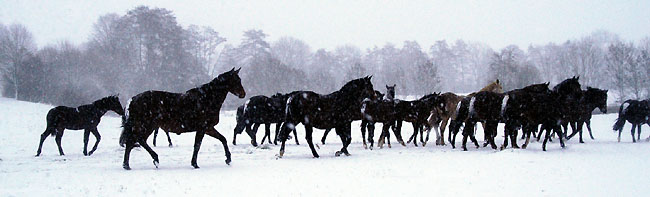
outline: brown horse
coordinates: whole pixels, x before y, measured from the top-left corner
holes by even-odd
[[[219,140],[223,145],[226,158],[226,164],[231,163],[231,154],[228,148],[226,139],[213,127],[219,123],[219,115],[221,107],[226,97],[229,92],[243,99],[246,94],[244,89],[241,84],[241,80],[238,74],[239,70],[233,70],[223,73],[208,83],[196,88],[191,89],[183,93],[173,93],[161,91],[147,91],[134,96],[129,104],[125,115],[123,119],[123,134],[120,140],[125,142],[126,145],[123,164],[123,169],[130,170],[129,161],[130,153],[137,141],[153,158],[153,163],[157,168],[159,163],[158,156],[147,144],[146,140],[153,131],[157,128],[161,128],[167,131],[178,134],[189,132],[196,132],[193,154],[191,164],[194,168],[200,168],[197,164],[197,157],[204,135],[206,134]]]
[[[441,95],[442,102],[444,102],[444,107],[440,108],[436,108],[430,112],[431,114],[428,119],[427,131],[427,135],[426,139],[423,143],[423,147],[429,139],[429,134],[432,128],[434,128],[436,132],[436,145],[445,145],[444,138],[444,133],[450,119],[454,120],[455,119],[457,107],[460,102],[465,96],[461,96],[450,92],[448,92]],[[479,92],[484,91],[494,92],[499,93],[503,93],[503,89],[498,79],[479,90]],[[478,92],[475,92],[468,95],[470,97],[476,94]],[[451,136],[450,134],[448,140],[451,141]],[[439,134],[439,128],[441,129]]]

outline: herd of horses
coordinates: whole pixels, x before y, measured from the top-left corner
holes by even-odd
[[[236,145],[236,136],[246,130],[253,146],[258,146],[256,135],[260,124],[265,124],[265,134],[261,141],[281,145],[277,158],[281,158],[285,151],[285,145],[292,131],[296,144],[299,144],[295,126],[302,124],[305,129],[305,137],[314,158],[319,156],[312,141],[313,128],[326,130],[320,142],[325,144],[327,135],[332,128],[342,141],[342,148],[335,155],[350,155],[348,148],[351,142],[351,122],[360,120],[364,148],[373,148],[375,123],[382,123],[382,130],[376,146],[381,148],[386,142],[390,148],[390,129],[401,145],[412,143],[418,147],[418,133],[423,147],[428,142],[431,129],[435,129],[436,145],[445,145],[444,133],[448,125],[448,141],[454,149],[456,136],[462,130],[462,149],[466,151],[468,138],[477,148],[481,147],[475,137],[477,122],[482,124],[484,135],[484,147],[489,145],[496,150],[497,125],[504,122],[504,141],[500,148],[519,148],[517,142],[518,132],[522,129],[522,139],[526,139],[521,148],[526,148],[532,135],[539,141],[545,131],[542,149],[546,151],[546,143],[556,134],[562,148],[565,141],[578,134],[582,144],[582,125],[586,124],[592,139],[590,124],[592,111],[597,108],[605,114],[607,109],[607,90],[589,87],[583,90],[577,77],[566,79],[551,89],[548,83],[535,84],[519,89],[504,92],[498,79],[479,91],[466,95],[458,95],[450,92],[429,94],[412,101],[395,99],[395,85],[387,86],[385,94],[375,90],[371,82],[372,76],[351,80],[339,90],[325,95],[309,91],[297,91],[286,94],[277,94],[270,97],[261,95],[252,97],[237,109],[235,130],[232,143]],[[123,168],[129,170],[129,155],[134,147],[141,146],[152,156],[154,166],[159,166],[158,156],[147,143],[148,137],[154,132],[153,146],[159,129],[163,129],[172,147],[169,132],[179,134],[189,132],[196,132],[191,166],[198,169],[197,158],[202,140],[206,134],[219,140],[223,144],[227,165],[232,161],[226,138],[214,128],[219,122],[220,109],[228,93],[243,99],[246,95],[239,76],[240,69],[234,69],[223,73],[208,83],[181,93],[173,93],[162,91],[148,91],[132,96],[124,110],[117,96],[108,96],[92,103],[75,108],[60,106],[51,109],[47,115],[47,127],[41,138],[36,156],[40,155],[43,142],[50,135],[55,136],[60,155],[64,155],[61,144],[64,129],[85,130],[83,155],[90,156],[97,148],[100,138],[97,127],[102,116],[109,110],[122,116],[122,131],[119,141],[125,148]],[[650,109],[649,100],[627,100],[621,106],[614,130],[619,131],[619,139],[625,121],[632,123],[632,134],[634,143],[640,139],[641,125],[649,124]],[[401,126],[404,121],[412,123],[413,133],[405,144],[401,134]],[[90,132],[97,138],[92,151],[86,152]],[[275,135],[271,141],[270,124],[275,124]],[[568,134],[568,125],[572,127],[572,133]],[[637,129],[637,140],[633,135]]]

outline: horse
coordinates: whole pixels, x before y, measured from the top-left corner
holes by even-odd
[[[341,154],[350,155],[347,148],[351,141],[351,122],[355,119],[359,118],[361,102],[366,98],[375,99],[376,97],[371,80],[371,76],[353,80],[347,83],[339,90],[327,95],[321,95],[311,91],[300,91],[290,97],[287,101],[285,122],[283,124],[279,137],[281,143],[281,147],[277,157],[282,159],[285,149],[285,143],[290,130],[293,130],[300,122],[304,125],[306,133],[306,139],[312,153],[315,158],[319,157],[312,142],[313,127],[321,129],[328,129],[335,128],[338,135],[340,136],[343,146],[341,150],[334,154],[339,157]]]
[[[635,130],[638,126],[637,140],[641,140],[640,139],[641,128],[644,123],[650,125],[650,98],[645,100],[627,100],[620,105],[618,118],[613,127],[613,131],[618,131],[618,142],[620,142],[622,130],[626,121],[631,122],[632,126],[631,132],[633,143],[637,142],[634,137]],[[650,136],[649,138],[646,140],[650,140]]]
[[[397,120],[396,125],[398,132],[396,133],[401,134],[401,129],[402,121],[412,122],[414,132],[407,143],[413,141],[413,145],[418,146],[416,140],[418,132],[420,133],[420,141],[424,144],[423,135],[423,131],[425,126],[430,127],[429,123],[427,120],[431,113],[431,111],[441,111],[442,108],[444,108],[444,101],[442,103],[438,93],[434,93],[432,94],[426,95],[419,99],[414,101],[396,101],[396,110]]]
[[[561,116],[560,109],[559,95],[548,88],[549,83],[529,85],[527,87],[506,92],[507,98],[504,98],[503,109],[505,124],[505,129],[504,142],[500,149],[504,150],[508,145],[508,136],[511,139],[513,148],[519,148],[516,142],[518,129],[522,128],[523,132],[523,136],[527,136],[526,141],[522,147],[524,149],[528,146],[530,137],[534,131],[536,131],[539,124],[545,125],[550,129],[560,131],[559,123]],[[545,145],[548,139],[546,137],[542,148],[545,152]],[[560,140],[561,147],[564,147],[564,142]]]
[[[603,113],[607,113],[607,90],[602,90],[597,88],[587,87],[587,91],[583,91],[583,96],[580,101],[578,111],[580,115],[577,120],[572,121],[571,124],[573,132],[569,135],[567,135],[567,140],[571,139],[575,134],[579,133],[579,142],[584,143],[582,136],[582,126],[586,123],[590,138],[593,140],[594,138],[589,124],[592,114],[593,110],[597,108]],[[563,121],[563,127],[566,128],[567,127],[568,121]],[[565,134],[567,131],[565,128]]]
[[[234,130],[233,139],[233,145],[236,145],[236,138],[237,134],[242,134],[244,128],[251,139],[251,143],[253,146],[257,146],[256,135],[260,124],[265,124],[265,135],[261,143],[263,144],[266,139],[271,143],[270,130],[270,124],[276,124],[276,137],[281,124],[284,120],[285,112],[284,112],[286,101],[290,94],[282,94],[278,93],[270,97],[260,95],[252,97],[237,109],[237,117],[236,115],[237,124]],[[296,137],[296,144],[300,145],[299,143]],[[253,129],[251,131],[251,125],[253,125]],[[294,135],[295,137],[295,130]]]
[[[232,70],[222,73],[208,83],[204,84],[199,87],[191,89],[183,93],[174,93],[162,91],[147,91],[132,97],[127,109],[123,124],[123,139],[126,145],[123,164],[123,169],[130,170],[129,161],[130,153],[136,142],[146,149],[153,159],[154,166],[158,168],[159,163],[158,156],[145,141],[155,128],[160,128],[177,134],[189,132],[196,132],[193,154],[191,164],[194,168],[200,168],[197,164],[197,157],[204,135],[206,134],[219,140],[223,145],[226,158],[225,162],[229,165],[231,161],[231,154],[228,148],[226,139],[213,127],[219,123],[219,115],[221,107],[226,97],[228,92],[240,98],[244,98],[246,94],[244,89],[241,84],[241,80],[238,74],[241,68],[236,70],[233,68]]]
[[[374,141],[373,142],[374,132],[374,124],[378,122],[383,123],[382,132],[381,136],[378,143],[378,147],[383,147],[383,143],[387,140],[389,148],[391,147],[390,142],[388,131],[389,128],[392,128],[394,133],[400,142],[405,145],[399,134],[395,127],[395,104],[394,100],[395,96],[395,89],[396,85],[390,86],[386,85],[387,90],[386,95],[384,99],[380,99],[374,100],[367,99],[363,101],[361,109],[362,117],[362,134],[365,133],[366,125],[367,125],[369,135],[368,140],[370,143],[370,148],[372,149]],[[364,146],[365,148],[365,141]]]
[[[444,103],[444,108],[441,110],[432,110],[431,114],[428,119],[428,123],[432,126],[427,128],[427,137],[423,145],[424,146],[428,140],[428,136],[432,127],[436,130],[436,145],[445,145],[444,138],[444,133],[450,119],[455,118],[456,110],[458,105],[464,97],[455,94],[451,92],[441,94],[441,98]],[[499,93],[503,93],[503,89],[498,79],[493,82],[487,85],[478,91],[489,91]],[[448,141],[451,141],[451,135],[450,133]],[[471,96],[477,93],[476,92],[475,92],[467,96]],[[440,133],[438,133],[438,128],[440,128]]]
[[[64,155],[64,154],[61,144],[62,137],[65,129],[74,130],[84,130],[84,148],[83,153],[86,157],[92,155],[96,149],[101,139],[101,137],[97,129],[97,126],[100,122],[102,116],[109,110],[114,112],[122,116],[124,115],[124,111],[117,95],[113,95],[97,100],[90,104],[80,106],[75,108],[64,106],[58,106],[49,110],[46,116],[47,125],[45,130],[41,135],[40,141],[36,156],[40,156],[43,143],[48,136],[49,135],[55,136],[55,139],[60,155]],[[90,132],[96,137],[96,141],[90,152],[87,152],[87,148]]]
[[[366,140],[366,129],[368,126],[368,128],[372,127],[372,132],[370,132],[369,131],[368,140],[371,144],[371,150],[374,142],[373,137],[374,139],[374,123],[371,123],[363,117],[363,107],[362,105],[361,112],[356,115],[353,116],[357,118],[352,119],[355,120],[360,120],[362,121],[360,127],[361,127],[361,131],[363,143],[364,148],[367,149],[368,147]],[[326,138],[331,130],[332,129],[326,129],[321,139],[322,144],[325,144]],[[382,99],[385,95],[378,91],[375,91],[375,94],[377,98],[373,100]],[[364,103],[367,101],[371,101],[368,99],[364,99]],[[393,93],[393,98],[394,96],[394,91]]]

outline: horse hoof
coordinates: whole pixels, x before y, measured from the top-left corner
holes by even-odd
[[[86,152],[84,152],[83,154],[84,156],[88,156],[90,155]]]
[[[196,164],[192,164],[192,165],[195,169],[199,169],[200,167]]]
[[[124,167],[123,168],[126,170],[131,170],[130,166],[126,164],[122,166]]]
[[[225,160],[225,163],[228,165],[230,165],[231,161],[231,159],[229,158]]]
[[[174,146],[171,144],[167,146],[170,148],[172,148]]]
[[[159,162],[157,161],[153,161],[154,166],[157,168],[159,167]]]
[[[580,141],[579,143],[586,143],[584,141]]]

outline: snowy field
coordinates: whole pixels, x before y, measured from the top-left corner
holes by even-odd
[[[231,144],[235,120],[233,111],[222,112],[220,124],[216,127],[227,139],[232,152],[232,165],[225,165],[222,146],[218,140],[206,136],[198,158],[199,169],[193,169],[190,164],[194,134],[172,135],[174,147],[168,148],[164,134],[158,138],[158,147],[154,147],[160,158],[160,168],[156,170],[148,153],[139,147],[131,153],[131,171],[122,170],[123,150],[118,144],[121,120],[112,112],[103,118],[98,128],[103,138],[93,156],[83,157],[83,132],[66,130],[62,143],[66,156],[59,156],[53,137],[48,137],[44,144],[42,156],[34,157],[40,136],[46,125],[45,116],[51,106],[0,98],[0,196],[104,196],[127,195],[163,196],[190,195],[250,196],[254,195],[277,196],[393,196],[420,195],[467,196],[471,195],[490,196],[504,195],[563,196],[568,195],[591,196],[640,196],[650,194],[650,144],[644,140],[650,132],[650,128],[643,125],[642,142],[633,144],[629,133],[630,125],[626,124],[621,143],[616,143],[616,135],[611,129],[617,114],[596,115],[592,120],[596,140],[585,139],[586,144],[579,144],[575,138],[568,142],[566,149],[561,149],[556,140],[548,145],[548,152],[541,152],[541,143],[533,142],[527,150],[511,150],[497,151],[487,148],[473,149],[466,152],[446,146],[432,146],[432,139],[427,147],[399,146],[393,141],[393,148],[364,150],[360,142],[359,122],[353,124],[353,142],[350,146],[351,156],[334,157],[334,152],[341,147],[339,138],[332,131],[326,145],[319,145],[321,158],[313,159],[305,140],[303,126],[298,126],[299,146],[290,141],[284,158],[276,160],[279,147],[273,145],[266,149],[253,148],[247,135],[239,135],[237,147]],[[411,124],[405,124],[403,135],[406,139],[412,132]],[[316,129],[314,141],[318,143],[323,132]],[[497,143],[502,144],[501,129]],[[477,138],[481,141],[482,135],[480,130]],[[91,134],[90,146],[95,142]],[[264,132],[258,132],[259,140]]]

